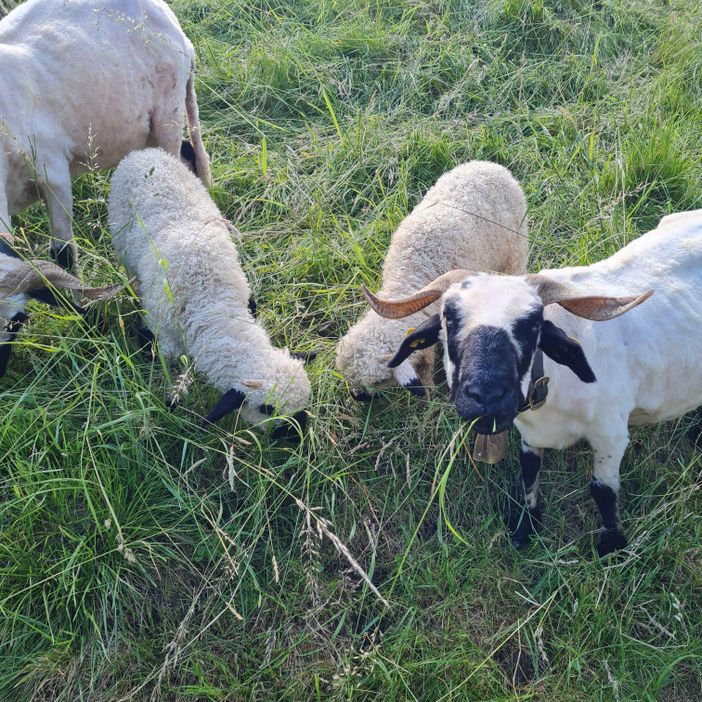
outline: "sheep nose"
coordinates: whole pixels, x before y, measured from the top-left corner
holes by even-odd
[[[463,391],[467,398],[485,408],[490,408],[505,398],[508,392],[508,388],[505,384],[495,383],[488,385],[483,385],[469,384],[465,386]]]

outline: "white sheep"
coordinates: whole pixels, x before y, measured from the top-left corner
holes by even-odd
[[[79,291],[88,299],[95,300],[109,297],[121,289],[121,285],[94,288],[84,286],[78,279],[55,264],[47,261],[37,260],[23,261],[12,247],[8,235],[0,235],[0,377],[4,376],[11,353],[13,343],[23,323],[28,319],[27,306],[30,298],[56,306],[62,305],[80,314],[85,311],[68,299],[62,299],[54,294],[54,289],[63,289]]]
[[[62,265],[70,268],[75,256],[72,234],[72,197],[71,178],[87,170],[113,166],[130,151],[149,145],[159,146],[173,154],[179,154],[186,112],[191,142],[184,153],[195,161],[196,170],[206,185],[210,182],[209,160],[202,142],[193,80],[194,50],[170,8],[161,0],[80,0],[27,0],[0,21],[0,230],[10,231],[10,218],[41,197],[46,201],[53,240],[52,251]]]
[[[702,404],[702,365],[698,356],[702,343],[702,209],[663,217],[657,228],[640,237],[609,258],[589,266],[544,270],[536,275],[500,277],[456,270],[427,285],[425,289],[407,299],[388,304],[369,294],[377,311],[399,317],[441,299],[441,322],[436,334],[444,343],[449,384],[458,413],[467,420],[478,419],[475,426],[480,433],[500,432],[514,422],[523,438],[520,459],[525,497],[525,512],[512,537],[516,546],[524,545],[539,521],[538,476],[544,448],[565,448],[583,438],[589,442],[595,455],[590,490],[602,517],[602,528],[597,548],[600,556],[627,545],[619,519],[618,498],[620,464],[629,440],[628,426],[660,422],[679,417]],[[543,375],[550,379],[548,399],[542,407],[530,412],[523,402],[529,396],[530,370],[540,350],[545,354]],[[650,296],[655,287],[655,294],[646,304],[636,307]]]
[[[507,169],[495,163],[473,161],[458,166],[440,177],[422,200],[400,224],[393,236],[384,262],[380,295],[391,298],[400,297],[421,287],[442,273],[458,267],[518,274],[526,271],[527,251],[526,201],[520,186]],[[398,383],[420,397],[424,394],[424,386],[430,385],[434,364],[434,348],[423,348],[419,342],[411,360],[402,360],[392,369],[387,365],[411,326],[421,328],[426,319],[426,312],[413,315],[404,320],[384,320],[372,310],[367,310],[339,342],[336,353],[336,369],[344,375],[357,399],[369,399],[368,392]]]
[[[119,164],[112,178],[108,207],[108,217],[114,248],[130,274],[136,276],[139,295],[146,313],[146,324],[157,338],[163,355],[172,358],[187,353],[191,355],[195,369],[225,395],[206,418],[214,422],[229,411],[238,408],[249,421],[256,422],[271,414],[291,414],[302,425],[310,393],[310,383],[300,360],[291,356],[288,350],[273,347],[267,333],[255,320],[248,308],[250,290],[230,234],[230,224],[224,219],[201,182],[177,159],[159,149],[146,149],[132,153]]]

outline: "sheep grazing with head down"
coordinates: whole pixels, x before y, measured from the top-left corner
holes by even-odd
[[[459,267],[515,274],[525,273],[527,258],[526,200],[519,185],[507,169],[495,163],[472,161],[459,166],[442,176],[413,210],[401,223],[393,236],[384,262],[380,292],[383,297],[394,298],[409,294],[445,272]],[[421,332],[427,318],[434,311],[431,307],[401,320],[382,319],[373,309],[366,311],[339,342],[336,353],[336,367],[345,377],[357,399],[367,399],[373,390],[398,384],[419,396],[425,395],[424,387],[430,385],[434,366],[434,349],[421,343]],[[418,329],[412,356],[389,366],[388,362],[396,352],[407,332],[412,326]]]
[[[47,261],[39,260],[23,261],[12,247],[8,236],[0,236],[0,377],[4,376],[10,357],[13,343],[22,325],[28,319],[27,304],[31,298],[55,306],[63,306],[80,314],[84,313],[83,309],[69,300],[57,297],[54,291],[60,289],[78,291],[89,300],[106,299],[122,289],[121,284],[97,288],[84,286],[80,280],[55,264]]]
[[[26,0],[0,21],[0,232],[10,230],[10,217],[42,197],[47,203],[54,253],[61,265],[71,267],[75,254],[72,238],[72,177],[87,170],[112,166],[131,151],[149,145],[159,146],[173,154],[181,153],[193,164],[205,184],[210,180],[209,159],[202,143],[194,85],[194,50],[170,8],[161,0],[82,0]],[[191,141],[181,143],[186,113]]]
[[[108,217],[114,248],[130,274],[136,276],[138,292],[146,314],[145,323],[158,340],[160,351],[167,357],[177,357],[184,353],[191,354],[195,369],[225,395],[206,417],[211,423],[237,408],[249,421],[256,422],[274,414],[291,414],[302,427],[306,416],[303,410],[310,397],[310,383],[301,362],[286,350],[273,347],[265,330],[258,324],[248,308],[250,290],[230,233],[231,225],[224,219],[202,184],[179,160],[158,149],[145,149],[131,154],[120,163],[112,178],[108,207]]]
[[[446,371],[453,401],[460,416],[476,422],[478,432],[501,432],[514,422],[524,440],[520,455],[526,509],[512,536],[515,546],[523,546],[539,523],[538,478],[544,448],[564,448],[585,438],[595,453],[590,489],[603,521],[597,551],[601,556],[627,545],[620,523],[618,500],[620,464],[629,440],[628,426],[660,422],[676,418],[702,404],[702,365],[698,357],[702,342],[702,210],[666,216],[654,230],[638,238],[611,257],[589,266],[544,270],[535,275],[501,277],[458,270],[447,273],[404,300],[387,302],[365,292],[377,312],[394,318],[416,314],[420,308],[440,301],[440,309],[425,337],[444,343]],[[544,405],[532,411],[529,405],[531,368],[543,362],[542,377],[548,378],[549,395]]]

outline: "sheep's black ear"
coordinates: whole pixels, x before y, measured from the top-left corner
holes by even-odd
[[[215,406],[204,419],[205,423],[214,423],[230,412],[240,408],[246,397],[244,393],[233,388],[226,392]]]
[[[189,141],[183,140],[181,143],[180,154],[181,158],[193,173],[197,175],[197,170],[196,155],[192,145]]]
[[[427,348],[437,343],[441,326],[440,316],[438,313],[431,316],[404,339],[396,354],[388,363],[388,367],[393,368],[397,367],[415,351],[421,349]]]
[[[595,382],[596,378],[587,360],[580,344],[551,322],[547,320],[542,325],[541,335],[539,346],[547,356],[558,363],[569,367],[583,382],[590,383]]]

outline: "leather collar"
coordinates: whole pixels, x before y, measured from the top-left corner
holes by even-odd
[[[518,412],[521,413],[530,410],[534,410],[538,409],[544,405],[547,399],[549,378],[544,375],[543,357],[543,353],[541,349],[537,348],[534,357],[531,369],[531,375],[526,398],[524,403],[519,407]]]

